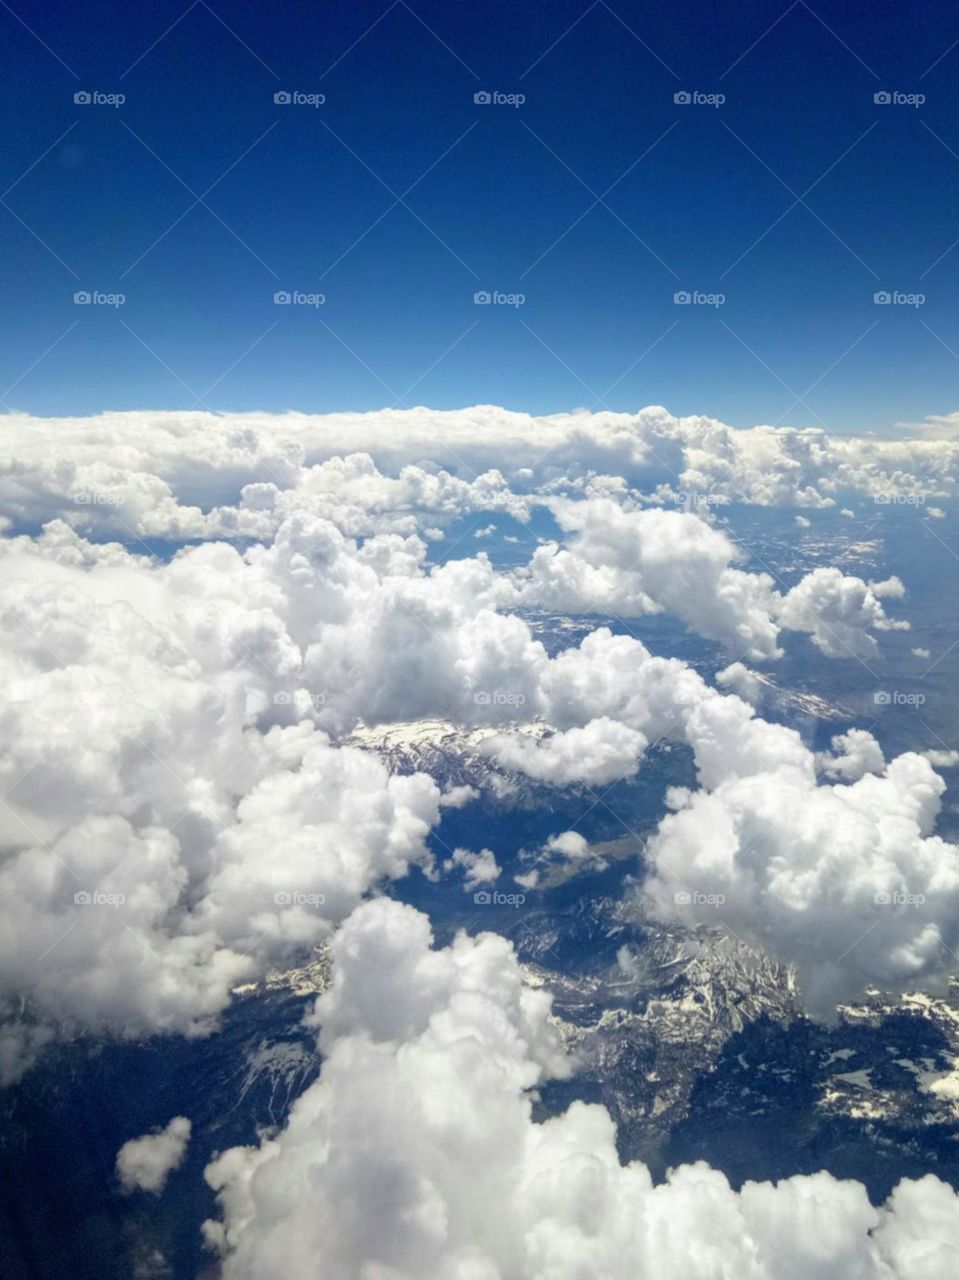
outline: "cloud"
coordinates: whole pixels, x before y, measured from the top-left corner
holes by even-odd
[[[583,501],[555,500],[549,504],[559,524],[570,537],[566,546],[551,542],[537,549],[528,566],[515,572],[519,603],[565,612],[613,613],[627,618],[668,611],[701,635],[718,641],[738,655],[756,660],[780,657],[779,628],[810,633],[814,643],[829,657],[865,656],[878,651],[872,630],[905,629],[909,623],[891,621],[884,612],[880,597],[901,597],[905,590],[897,578],[871,584],[833,569],[815,569],[783,596],[769,573],[748,573],[735,566],[744,556],[726,533],[694,514],[656,509],[631,510],[606,497]]]
[[[8,789],[0,816],[0,837],[11,851],[1,869],[0,996],[28,992],[32,1018],[7,1035],[0,1062],[9,1079],[55,1031],[208,1034],[237,984],[305,952],[383,880],[400,878],[416,865],[434,874],[426,839],[450,798],[427,775],[392,776],[374,755],[340,743],[356,726],[439,717],[496,731],[480,748],[500,767],[550,785],[608,785],[640,768],[650,744],[664,739],[691,747],[702,788],[793,766],[814,778],[813,760],[794,733],[763,721],[739,698],[718,694],[683,662],[655,657],[636,639],[601,628],[551,657],[524,619],[509,612],[522,589],[481,554],[426,569],[421,538],[389,532],[351,539],[327,519],[298,509],[284,520],[269,543],[204,542],[157,563],[113,543],[95,545],[56,521],[39,536],[0,541],[0,667],[6,694],[0,713],[0,779]],[[723,532],[687,513],[623,510],[606,498],[562,505],[574,539],[568,551],[549,550],[545,560],[614,575],[617,597],[651,588],[702,630],[734,634],[769,653],[781,617],[828,649],[841,629],[847,646],[871,648],[873,630],[887,626],[880,599],[902,591],[896,580],[873,584],[818,570],[781,598],[765,578],[730,567],[731,545]],[[642,559],[643,588],[633,584],[628,555]],[[539,720],[542,733],[513,732]]]
[[[164,1189],[168,1176],[182,1164],[191,1134],[191,1121],[182,1115],[172,1118],[164,1129],[126,1142],[119,1150],[116,1161],[116,1169],[124,1192],[129,1193],[137,1189],[158,1194]]]
[[[65,519],[51,519],[38,535],[0,538],[0,670],[5,692],[0,711],[0,839],[8,852],[0,870],[0,1002],[28,995],[27,1014],[13,1013],[0,1043],[0,1079],[13,1079],[56,1034],[209,1034],[237,984],[306,952],[379,885],[416,868],[435,875],[427,841],[444,807],[459,801],[424,774],[391,775],[377,756],[342,741],[358,727],[441,718],[461,728],[493,730],[480,748],[496,766],[552,786],[606,786],[635,773],[660,739],[690,747],[704,793],[754,777],[758,788],[790,767],[815,791],[815,763],[795,733],[761,720],[741,698],[719,694],[683,662],[655,657],[640,641],[599,628],[577,645],[550,653],[517,607],[673,613],[698,633],[759,657],[776,657],[783,628],[808,633],[825,654],[873,653],[876,633],[895,625],[882,604],[903,594],[897,579],[871,584],[829,569],[815,570],[783,595],[768,574],[745,571],[731,537],[709,518],[640,504],[626,482],[656,468],[661,445],[677,465],[693,426],[656,413],[551,419],[543,439],[576,474],[534,466],[524,417],[486,409],[476,415],[503,444],[499,472],[457,426],[442,446],[452,459],[462,445],[484,469],[466,481],[427,462],[426,441],[441,419],[429,414],[315,420],[161,415],[154,421],[125,416],[62,424],[64,452],[58,483],[113,485],[101,468],[105,445],[121,471],[160,479],[173,497],[143,508],[137,530],[205,538],[159,561],[119,542],[86,541]],[[539,546],[526,566],[499,572],[483,553],[428,566],[425,543],[433,528],[472,510],[500,510],[520,521],[546,502],[567,540]],[[48,422],[32,437],[17,418],[10,437],[24,457],[0,487],[16,520],[50,512],[50,488],[37,487],[56,433]],[[73,504],[101,535],[122,504]],[[335,455],[344,431],[355,426],[378,455]],[[738,661],[722,672],[727,686],[755,696],[754,681]],[[209,540],[211,529],[228,529],[253,541]],[[480,860],[464,869],[473,884],[492,867]],[[629,462],[622,478],[598,470],[617,459]],[[763,436],[763,455],[780,438]]]
[[[882,774],[886,764],[881,747],[873,735],[867,731],[854,728],[843,734],[834,736],[831,743],[832,752],[817,753],[817,764],[827,776],[852,783],[867,774]]]
[[[716,684],[730,689],[739,697],[755,706],[761,701],[763,685],[754,673],[741,662],[736,662],[716,673]]]
[[[387,410],[364,414],[215,414],[196,412],[107,413],[91,418],[42,419],[14,413],[4,416],[5,461],[0,469],[0,508],[17,523],[40,524],[60,516],[82,530],[107,531],[122,538],[268,538],[296,508],[333,520],[350,536],[379,532],[411,533],[416,514],[431,514],[436,526],[465,511],[504,511],[526,519],[523,495],[547,487],[582,492],[600,477],[692,506],[721,501],[793,508],[833,506],[846,491],[881,500],[895,494],[925,497],[953,492],[959,450],[951,417],[918,437],[895,440],[827,435],[823,430],[761,426],[742,431],[705,416],[674,417],[656,405],[633,414],[583,411],[537,418],[491,405],[452,411]]]
[[[541,849],[532,854],[525,854],[525,860],[533,863],[530,871],[514,876],[515,881],[525,888],[535,888],[543,882],[544,877],[549,877],[554,882],[563,879],[567,873],[580,871],[605,870],[608,865],[607,859],[599,852],[591,847],[586,839],[579,833],[573,830],[568,830],[549,837]]]
[[[911,752],[897,757],[879,772],[881,755],[869,735],[852,732],[833,743],[842,754],[827,759],[828,772],[854,781],[819,786],[811,769],[789,764],[750,776],[726,778],[710,791],[672,793],[676,811],[665,818],[645,851],[652,874],[644,886],[655,910],[667,916],[724,926],[795,967],[806,1002],[816,1016],[830,1018],[837,1004],[870,983],[895,987],[945,972],[959,938],[959,849],[933,833],[944,784],[927,759]]]
[[[494,736],[482,744],[483,752],[493,757],[500,766],[558,786],[580,781],[589,785],[606,785],[635,773],[648,742],[643,733],[610,717],[599,717],[582,726],[555,733],[538,741],[519,734]]]
[[[900,1183],[884,1206],[874,1208],[860,1184],[821,1173],[732,1189],[724,1176],[702,1163],[673,1170],[657,1187],[642,1163],[620,1164],[613,1122],[603,1107],[578,1103],[543,1123],[532,1122],[532,1092],[543,1080],[569,1071],[550,1022],[550,999],[525,985],[511,946],[496,935],[458,936],[450,947],[433,951],[427,919],[408,908],[381,900],[359,907],[334,940],[334,987],[316,1005],[324,1061],[320,1077],[296,1102],[285,1130],[253,1147],[226,1150],[206,1169],[207,1180],[217,1194],[221,1216],[205,1225],[207,1242],[222,1252],[224,1280],[306,1280],[319,1272],[336,1280],[362,1275],[473,1277],[522,1276],[526,1280],[573,1280],[586,1274],[617,1280],[643,1275],[689,1280],[725,1273],[775,1280],[801,1275],[869,1280],[948,1280],[959,1241],[959,1202],[953,1189],[933,1176]]]
[[[0,823],[6,855],[0,867],[0,1000],[26,994],[28,1021],[12,1016],[0,1047],[3,1080],[15,1078],[53,1034],[83,1030],[133,1036],[158,1032],[209,1033],[237,983],[307,950],[381,880],[404,876],[412,865],[432,867],[425,840],[444,806],[467,798],[444,794],[427,775],[391,776],[375,754],[336,745],[320,728],[301,673],[306,638],[317,624],[307,607],[295,615],[289,598],[309,591],[288,540],[272,548],[274,575],[262,569],[263,549],[245,559],[229,545],[204,545],[156,567],[115,547],[97,547],[54,530],[52,538],[4,543],[4,582],[0,590],[0,667],[6,692],[0,711],[0,776],[6,793]],[[336,611],[336,583],[377,584],[377,572],[358,554],[330,558],[329,588],[315,612]],[[292,686],[308,707],[302,719],[293,705],[272,701]],[[313,540],[315,557],[337,543],[323,541]]]
[[[485,848],[477,852],[458,847],[444,863],[444,869],[451,870],[457,867],[464,868],[463,890],[469,892],[483,885],[494,883],[501,874],[501,869],[492,851]]]
[[[878,644],[871,632],[875,630],[909,630],[908,621],[890,619],[884,612],[881,598],[900,598],[905,594],[903,584],[895,577],[876,583],[866,583],[835,568],[818,568],[807,575],[782,598],[777,617],[785,628],[810,633],[813,643],[828,657],[853,657],[867,658],[878,653]]]

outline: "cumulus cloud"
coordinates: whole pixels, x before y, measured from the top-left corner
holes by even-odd
[[[253,1147],[230,1149],[208,1166],[206,1178],[219,1197],[220,1217],[206,1224],[207,1242],[221,1253],[225,1280],[311,1280],[318,1272],[335,1280],[381,1275],[403,1280],[430,1274],[447,1280],[521,1275],[526,1280],[572,1280],[587,1275],[617,1280],[643,1275],[690,1280],[729,1273],[762,1280],[854,1276],[866,1280],[948,1280],[959,1243],[959,1202],[953,1189],[933,1176],[900,1183],[884,1206],[873,1208],[862,1185],[821,1173],[732,1189],[724,1175],[701,1163],[676,1169],[657,1187],[642,1163],[620,1164],[613,1123],[604,1107],[578,1104],[541,1124],[532,1121],[532,1097],[541,1081],[569,1071],[549,1019],[549,996],[525,986],[510,944],[493,935],[459,936],[449,948],[433,951],[427,921],[411,909],[381,900],[358,908],[334,942],[334,985],[316,1005],[324,1063],[320,1077],[295,1104],[285,1130]]]
[[[668,611],[704,637],[717,640],[738,655],[760,660],[779,657],[779,628],[808,633],[822,652],[831,657],[864,656],[878,651],[872,631],[908,627],[886,617],[880,598],[900,598],[905,590],[897,578],[871,584],[833,569],[815,569],[783,596],[768,572],[750,573],[735,566],[745,557],[725,532],[695,514],[650,508],[635,511],[606,497],[582,501],[556,500],[549,503],[560,526],[570,535],[567,545],[548,543],[536,550],[528,566],[515,573],[519,602],[569,612],[614,613],[628,618]]]
[[[951,768],[959,765],[959,751],[952,749],[930,749],[920,753],[930,762],[934,768]]]
[[[892,495],[923,497],[953,492],[959,451],[950,419],[941,430],[898,440],[831,436],[823,430],[761,427],[741,431],[704,416],[675,417],[656,405],[633,414],[581,411],[536,418],[489,405],[454,411],[406,410],[328,414],[107,413],[91,418],[41,419],[13,413],[4,416],[5,460],[0,473],[0,506],[15,522],[37,524],[62,516],[80,529],[108,528],[118,537],[268,537],[296,507],[342,523],[343,532],[411,532],[414,512],[432,513],[439,525],[456,512],[502,510],[524,518],[522,495],[550,485],[581,491],[599,476],[688,505],[732,501],[796,508],[829,507],[847,491],[887,500]]]
[[[761,699],[763,686],[757,675],[741,662],[736,662],[717,672],[716,682],[719,686],[728,688],[738,696],[753,705],[758,705]]]
[[[464,869],[463,890],[469,892],[481,886],[496,882],[501,874],[501,869],[492,851],[485,848],[477,852],[457,847],[444,864],[444,869],[449,870],[459,867]]]
[[[867,731],[854,728],[843,734],[834,736],[831,743],[832,751],[817,754],[817,764],[827,776],[849,782],[854,782],[868,773],[882,774],[886,763],[880,745],[873,735]]]
[[[446,795],[425,775],[391,776],[374,754],[334,744],[320,728],[301,673],[304,649],[317,613],[336,616],[336,574],[375,584],[378,574],[358,555],[331,568],[330,587],[315,610],[294,614],[284,591],[310,599],[305,573],[288,542],[270,550],[280,563],[272,581],[259,567],[261,551],[245,559],[225,544],[200,546],[161,566],[55,529],[50,537],[6,543],[0,604],[0,667],[6,688],[0,714],[0,774],[5,790],[0,836],[8,851],[0,867],[0,995],[25,994],[28,1020],[6,1029],[0,1065],[7,1081],[23,1070],[52,1027],[134,1035],[160,1031],[208,1033],[237,983],[308,948],[382,879],[401,877],[412,866],[432,867],[425,840],[444,806],[468,797]],[[294,689],[304,710],[274,698]]]
[[[537,470],[523,440],[530,420],[485,410],[475,416],[511,447],[500,455],[509,480],[455,427],[443,447],[453,459],[462,445],[482,468],[465,481],[427,461],[435,414],[310,420],[234,419],[163,415],[148,423],[122,416],[63,424],[61,483],[109,486],[105,473],[77,478],[72,469],[100,467],[108,442],[112,467],[161,480],[185,523],[138,522],[142,534],[205,538],[162,561],[139,553],[121,504],[89,502],[35,534],[0,538],[0,670],[5,686],[0,712],[0,842],[0,1002],[26,995],[0,1036],[0,1080],[14,1079],[53,1036],[85,1030],[118,1035],[210,1032],[236,985],[300,954],[331,931],[376,886],[416,868],[435,875],[427,841],[445,806],[468,801],[466,792],[444,794],[426,774],[391,774],[377,756],[342,742],[357,727],[433,717],[494,731],[481,748],[498,766],[548,785],[606,786],[637,771],[651,747],[664,739],[690,748],[704,792],[792,768],[815,788],[814,760],[794,733],[761,720],[740,697],[720,695],[683,662],[655,657],[640,641],[599,628],[578,644],[551,654],[517,607],[524,605],[625,613],[669,610],[697,632],[760,657],[775,657],[783,628],[807,632],[825,654],[870,653],[889,620],[881,602],[903,593],[898,579],[873,584],[829,570],[814,570],[783,596],[769,574],[746,571],[731,536],[702,515],[645,506],[599,464],[627,458],[629,480],[643,476],[666,439],[678,465],[688,430],[661,414],[549,420],[559,462],[585,464],[574,477]],[[545,500],[567,540],[539,546],[526,566],[499,572],[485,553],[428,565],[425,545],[435,527],[468,510],[501,510],[521,521]],[[24,457],[0,487],[15,521],[56,510],[40,478],[57,435],[49,423],[26,435],[11,435]],[[127,543],[85,540],[73,525],[79,508],[102,535],[115,515]],[[351,426],[362,427],[378,458],[334,452]],[[755,681],[740,661],[721,673],[725,686],[755,698]],[[471,884],[493,872],[482,851],[464,870]],[[251,517],[224,516],[231,503]]]
[[[818,1016],[829,1017],[837,1004],[870,982],[894,987],[945,972],[959,938],[959,848],[933,833],[944,785],[928,760],[912,752],[897,757],[879,772],[881,754],[866,734],[846,734],[833,745],[842,753],[829,758],[826,768],[834,775],[855,781],[817,786],[812,761],[787,763],[753,776],[725,778],[711,791],[673,793],[674,813],[666,816],[646,849],[652,873],[645,887],[656,911],[688,920],[725,925],[795,967],[808,1005]]]
[[[878,653],[878,644],[872,631],[909,630],[909,621],[891,619],[884,613],[882,598],[900,599],[905,593],[903,585],[896,576],[882,582],[866,583],[835,568],[819,568],[808,574],[782,598],[778,613],[779,622],[786,628],[810,633],[813,643],[828,657],[869,657]]]
[[[130,1140],[120,1148],[116,1161],[116,1169],[124,1192],[129,1193],[138,1189],[157,1194],[163,1190],[170,1174],[182,1164],[191,1134],[191,1121],[182,1115],[170,1120],[166,1127],[154,1133]]]
[[[483,751],[494,758],[502,768],[521,772],[534,779],[558,785],[580,782],[595,785],[605,785],[635,773],[647,745],[647,739],[643,733],[615,719],[600,717],[583,726],[554,733],[540,740],[534,740],[519,734],[494,736],[483,743]]]
[[[524,888],[534,888],[541,884],[545,876],[565,878],[567,873],[591,870],[603,870],[609,865],[603,854],[593,848],[579,832],[568,830],[549,837],[542,848],[532,854],[527,854],[525,859],[533,861],[531,870],[513,877]]]

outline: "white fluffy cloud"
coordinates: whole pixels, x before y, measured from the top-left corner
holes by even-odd
[[[727,534],[694,514],[656,509],[631,510],[605,497],[581,501],[557,500],[550,504],[561,527],[571,536],[568,547],[550,543],[538,548],[527,568],[516,573],[520,602],[568,612],[590,611],[631,617],[667,611],[701,635],[719,641],[739,655],[761,660],[778,657],[779,628],[808,633],[822,652],[831,657],[869,656],[878,650],[870,631],[908,627],[908,623],[890,620],[884,612],[880,597],[901,597],[905,590],[897,578],[871,584],[833,569],[816,569],[782,595],[769,573],[746,573],[735,564],[743,556]]]
[[[810,757],[804,764],[786,763],[752,776],[726,778],[710,791],[673,793],[676,812],[666,817],[646,850],[652,873],[645,887],[657,910],[672,917],[725,925],[796,967],[807,1002],[815,1013],[828,1018],[837,1004],[871,982],[895,987],[949,970],[959,936],[959,849],[933,833],[944,784],[927,759],[909,752],[882,766],[868,735],[849,734],[837,744],[841,753],[828,762],[828,772],[852,782],[817,786]]]
[[[891,619],[884,613],[882,598],[900,599],[905,593],[903,585],[896,576],[882,582],[866,583],[835,568],[818,568],[807,575],[782,598],[778,613],[779,622],[787,629],[809,632],[814,642],[827,657],[869,657],[878,653],[878,643],[870,631],[909,630],[908,621]]]
[[[0,602],[0,664],[5,690],[0,715],[0,836],[7,851],[0,867],[0,997],[26,996],[22,1018],[5,1032],[0,1061],[6,1080],[17,1076],[53,1027],[135,1035],[165,1030],[201,1034],[212,1029],[234,986],[272,964],[304,952],[382,879],[401,877],[415,863],[431,869],[425,840],[448,799],[427,775],[391,776],[374,754],[334,745],[316,724],[274,696],[302,684],[303,651],[288,627],[305,643],[312,622],[289,606],[297,588],[308,601],[308,582],[288,546],[270,548],[281,564],[274,579],[228,546],[203,546],[157,568],[114,547],[95,548],[56,528],[43,540],[7,542]],[[379,579],[356,555],[348,568],[360,581]],[[316,597],[316,613],[338,608],[333,588]],[[207,574],[217,589],[202,590]]]
[[[30,1010],[0,1056],[6,1079],[19,1072],[52,1027],[136,1035],[160,1030],[202,1034],[213,1028],[233,986],[316,943],[381,880],[401,877],[415,864],[433,874],[426,839],[448,798],[426,775],[391,776],[374,756],[335,741],[358,725],[436,716],[501,730],[481,748],[501,767],[553,785],[606,785],[636,772],[650,744],[663,738],[691,746],[703,788],[792,768],[813,780],[813,760],[794,733],[761,720],[740,698],[720,696],[683,662],[655,657],[637,640],[601,629],[552,658],[521,617],[502,611],[516,602],[516,579],[498,575],[483,554],[424,570],[422,541],[414,535],[377,534],[357,543],[318,515],[299,510],[287,517],[269,544],[202,543],[158,564],[114,544],[91,544],[57,521],[40,536],[0,542],[5,574],[0,594],[0,667],[6,686],[0,713],[0,835],[10,852],[0,868],[6,929],[0,930],[0,993],[27,992]],[[768,652],[782,605],[763,577],[730,568],[726,536],[692,515],[621,511],[605,499],[578,503],[596,539],[584,560],[645,545],[650,586],[698,627],[741,617],[748,636]],[[876,592],[896,589],[828,578],[829,592],[810,591],[835,626],[846,617],[849,638],[884,623]],[[819,627],[819,607],[790,604],[795,627]],[[509,732],[510,724],[540,718],[548,731],[534,736]],[[690,531],[692,551],[667,531]],[[695,612],[683,604],[687,591],[701,601]]]
[[[434,513],[437,524],[455,512],[501,509],[523,514],[522,494],[550,485],[580,490],[594,476],[620,477],[629,485],[685,503],[725,500],[795,508],[831,506],[847,490],[881,501],[894,496],[948,495],[953,493],[959,452],[952,430],[899,440],[830,436],[822,430],[763,427],[740,431],[704,416],[676,418],[656,405],[634,414],[582,411],[536,418],[490,405],[455,411],[388,410],[364,414],[304,414],[110,413],[87,419],[39,419],[16,413],[4,416],[5,461],[0,469],[0,508],[14,520],[39,523],[61,515],[81,528],[96,527],[147,537],[269,536],[295,507],[336,520],[346,532],[411,532],[413,512]]]
[[[720,687],[728,688],[738,696],[753,705],[758,705],[762,697],[763,687],[755,672],[752,671],[741,662],[736,662],[717,672],[716,681]]]
[[[876,632],[893,625],[881,602],[902,593],[897,579],[874,584],[818,569],[783,595],[768,574],[744,571],[728,533],[697,515],[644,506],[602,467],[626,459],[628,480],[646,479],[662,447],[679,466],[697,430],[718,442],[714,429],[655,413],[549,419],[535,466],[525,418],[484,409],[460,420],[426,413],[328,419],[209,419],[203,415],[122,416],[64,424],[10,422],[14,458],[0,489],[12,520],[54,515],[63,494],[117,496],[104,466],[164,485],[168,496],[140,507],[132,525],[140,534],[209,537],[161,562],[120,543],[86,542],[64,519],[51,519],[39,535],[1,538],[0,842],[0,1002],[26,996],[0,1038],[0,1079],[13,1079],[54,1034],[84,1029],[121,1035],[211,1031],[236,984],[300,953],[328,933],[376,885],[418,866],[435,875],[426,841],[444,805],[461,802],[423,775],[391,776],[375,756],[339,741],[358,726],[435,717],[498,731],[481,747],[498,766],[548,784],[605,786],[636,773],[651,745],[663,738],[692,748],[701,788],[690,807],[748,780],[759,790],[788,769],[817,795],[814,762],[795,734],[762,720],[739,697],[722,697],[682,662],[655,657],[637,640],[601,629],[553,657],[515,607],[520,604],[629,613],[669,610],[698,632],[758,658],[776,656],[783,628],[807,632],[824,653],[872,653]],[[426,543],[434,526],[470,511],[500,510],[525,520],[532,504],[548,502],[568,540],[538,548],[526,566],[498,573],[483,553],[426,568]],[[70,506],[100,531],[133,519],[126,507],[94,501]],[[477,467],[468,481],[427,461],[463,448]],[[378,456],[335,453],[353,427]],[[748,695],[755,683],[733,662],[722,678]],[[558,462],[577,471],[571,479],[544,466],[542,450],[552,445]],[[494,870],[481,854],[465,870],[470,884]],[[490,439],[472,443],[462,423],[490,425]],[[440,423],[451,426],[447,440],[429,440]],[[793,856],[786,837],[771,859]],[[761,436],[763,460],[779,436]],[[544,732],[512,732],[538,720]]]
[[[501,869],[492,851],[485,848],[477,852],[462,848],[456,848],[444,864],[444,869],[462,868],[464,872],[463,889],[468,892],[478,888],[495,882],[501,874]]]
[[[880,774],[884,771],[886,763],[880,745],[873,735],[867,731],[855,728],[832,739],[832,751],[817,754],[817,763],[827,776],[847,782],[855,782],[867,773]]]
[[[901,1182],[884,1206],[874,1208],[861,1185],[821,1173],[732,1190],[724,1175],[702,1164],[678,1168],[655,1188],[644,1165],[619,1163],[613,1122],[603,1107],[578,1104],[542,1124],[531,1121],[531,1093],[540,1082],[568,1070],[549,1022],[549,997],[524,985],[512,948],[498,936],[460,937],[446,950],[433,951],[427,921],[411,909],[380,900],[358,908],[334,942],[334,987],[316,1005],[324,1062],[320,1078],[295,1104],[286,1129],[255,1147],[230,1149],[207,1167],[207,1179],[218,1195],[222,1217],[206,1225],[207,1241],[223,1253],[224,1280],[299,1280],[437,1276],[438,1280],[578,1280],[585,1276],[705,1280],[726,1273],[755,1280],[847,1280],[948,1280],[959,1244],[959,1199],[950,1187],[933,1177]]]
[[[163,1190],[170,1173],[177,1169],[182,1163],[191,1134],[191,1121],[186,1117],[176,1116],[160,1131],[127,1141],[119,1150],[116,1161],[116,1168],[123,1190],[128,1193],[138,1189],[158,1194]]]
[[[527,854],[525,858],[533,863],[530,870],[515,877],[516,881],[525,888],[534,888],[542,884],[545,876],[558,876],[562,878],[565,874],[589,870],[604,870],[608,864],[606,858],[599,852],[592,848],[584,837],[574,830],[568,830],[549,837],[541,849],[532,855]]]

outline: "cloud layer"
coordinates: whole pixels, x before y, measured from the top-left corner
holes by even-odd
[[[0,715],[0,833],[10,852],[0,868],[6,928],[0,931],[0,991],[29,998],[17,1032],[6,1034],[0,1059],[5,1079],[15,1078],[54,1026],[135,1035],[156,1031],[208,1033],[235,985],[318,942],[377,884],[419,866],[434,875],[426,841],[445,804],[467,802],[466,793],[445,797],[427,775],[391,776],[375,756],[337,741],[358,725],[436,717],[500,730],[481,746],[497,766],[549,784],[604,786],[637,771],[650,744],[664,737],[692,748],[703,790],[653,845],[653,862],[665,886],[702,881],[696,819],[700,806],[728,805],[736,829],[742,788],[774,795],[784,774],[819,804],[813,757],[790,731],[767,723],[736,697],[719,695],[683,662],[655,657],[637,640],[601,628],[552,658],[521,617],[505,611],[517,601],[517,577],[498,574],[482,554],[425,570],[421,539],[381,533],[356,542],[322,518],[298,512],[283,522],[271,544],[202,543],[158,564],[116,545],[87,543],[58,521],[37,538],[7,538],[0,546],[6,572],[0,595],[0,664],[7,689]],[[713,546],[714,530],[691,515],[616,513],[602,507],[593,526],[615,530],[645,516],[696,526],[691,543],[672,537],[665,576],[655,564],[646,577],[670,603],[670,576],[685,573],[695,586],[697,626],[741,616],[740,640],[773,645],[783,601],[763,579],[726,566],[727,545],[703,567],[698,546]],[[855,962],[874,956],[859,977],[935,970],[948,918],[939,912],[922,935],[884,920]],[[750,895],[753,924],[776,953],[799,963],[807,929],[779,930],[775,894]],[[863,841],[864,884],[889,887],[875,842]],[[922,860],[899,860],[914,892],[931,890]],[[843,896],[837,908],[850,928],[860,926],[865,898]],[[769,861],[802,856],[782,829]],[[681,829],[693,832],[694,853],[672,855]],[[536,736],[511,732],[513,724],[540,720],[548,730]],[[862,592],[854,592],[854,624],[863,627]],[[952,910],[952,890],[939,882],[935,897]],[[865,622],[883,622],[877,602]]]
[[[207,1180],[218,1194],[222,1216],[206,1225],[207,1241],[223,1255],[225,1280],[289,1280],[435,1276],[442,1280],[578,1280],[586,1275],[626,1280],[639,1275],[694,1280],[729,1274],[756,1280],[848,1280],[948,1280],[959,1244],[959,1201],[953,1189],[932,1176],[900,1183],[884,1206],[872,1207],[862,1186],[821,1173],[770,1183],[747,1183],[736,1193],[723,1175],[702,1163],[673,1170],[665,1183],[654,1187],[645,1165],[619,1163],[612,1120],[603,1107],[578,1104],[544,1123],[532,1122],[531,1093],[543,1080],[568,1070],[550,1023],[549,997],[524,985],[512,948],[499,936],[460,937],[447,949],[433,951],[427,919],[409,908],[382,900],[360,906],[334,940],[334,987],[318,1000],[316,1014],[325,1061],[320,1078],[296,1103],[285,1130],[255,1147],[229,1149],[207,1168]]]
[[[454,514],[476,510],[507,510],[523,518],[525,494],[550,491],[582,492],[595,476],[695,510],[700,504],[727,501],[791,508],[833,507],[842,494],[859,495],[870,502],[922,501],[954,492],[959,449],[953,432],[894,439],[831,436],[822,430],[763,427],[740,431],[706,416],[674,417],[657,405],[633,414],[583,411],[537,418],[491,405],[454,411],[388,410],[363,414],[214,414],[186,412],[110,413],[87,419],[40,419],[18,414],[4,415],[5,460],[0,469],[0,509],[13,521],[38,524],[61,515],[82,529],[94,527],[147,538],[269,537],[295,507],[334,519],[347,532],[413,532],[413,512],[442,522]]]

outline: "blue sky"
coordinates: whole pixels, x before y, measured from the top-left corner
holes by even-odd
[[[6,264],[0,390],[6,406],[47,415],[139,408],[296,409],[315,412],[423,403],[442,408],[487,401],[537,413],[589,406],[629,410],[658,401],[675,413],[705,412],[744,427],[760,421],[872,430],[957,409],[959,228],[959,104],[955,90],[959,29],[951,6],[837,3],[677,4],[636,8],[614,0],[469,5],[428,0],[342,4],[25,4],[0,7],[4,53],[0,241]],[[276,291],[324,295],[322,306],[274,304]],[[325,94],[323,106],[274,103],[274,93]],[[73,303],[76,291],[125,295],[123,305]],[[478,290],[526,297],[522,305],[473,303]],[[126,95],[122,105],[73,102],[78,91]],[[925,296],[922,305],[873,303],[877,291]],[[725,297],[721,305],[675,303],[678,291]],[[476,92],[526,96],[523,104],[473,102]],[[674,102],[679,92],[725,96],[722,104]],[[874,102],[877,93],[926,96],[924,103]]]

